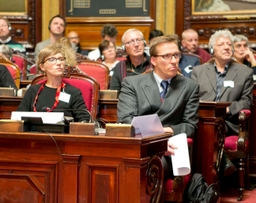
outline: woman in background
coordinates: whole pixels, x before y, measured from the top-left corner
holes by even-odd
[[[110,76],[112,76],[113,72],[111,71],[116,65],[119,61],[117,60],[116,53],[116,49],[115,45],[111,42],[107,40],[103,40],[99,45],[99,47],[102,63],[108,67],[110,71]]]
[[[30,111],[39,112],[45,111],[49,112],[58,111],[63,111],[65,116],[72,116],[74,119],[74,121],[83,121],[87,122],[90,120],[90,116],[86,107],[81,91],[77,88],[63,82],[62,77],[64,70],[64,66],[66,62],[66,56],[65,47],[60,43],[55,43],[41,50],[38,56],[37,65],[42,72],[47,76],[47,80],[41,84],[31,85],[26,92],[17,110],[18,111]],[[71,112],[70,109],[77,109]]]
[[[0,87],[11,87],[17,90],[17,86],[16,86],[13,78],[11,74],[6,66],[0,64]],[[0,45],[0,58],[3,57],[5,61],[6,60],[10,60],[8,61],[12,62],[12,57],[13,51],[9,46],[5,45]]]
[[[12,62],[13,62],[12,57],[13,53],[13,49],[8,46],[4,44],[0,45],[0,57],[1,55],[5,57]]]
[[[245,65],[253,69],[254,70],[254,74],[256,74],[256,60],[253,52],[248,46],[248,39],[246,36],[242,35],[234,35],[234,50],[233,57],[236,61]]]

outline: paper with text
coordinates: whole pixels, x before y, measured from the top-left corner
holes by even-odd
[[[177,149],[174,150],[175,154],[176,155],[171,155],[173,171],[174,176],[184,176],[190,173],[191,169],[190,164],[190,159],[188,149],[187,139],[187,135],[184,133],[182,133],[171,137],[168,142],[170,142],[176,146],[177,146]]]
[[[139,134],[140,133],[143,137],[151,135],[162,134],[164,133],[164,130],[161,122],[157,114],[150,114],[152,115],[147,115],[134,117],[131,123],[131,124],[135,129],[135,134]]]

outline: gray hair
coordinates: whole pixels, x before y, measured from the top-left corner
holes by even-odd
[[[233,41],[234,43],[237,42],[246,41],[244,42],[248,43],[248,38],[246,36],[242,35],[234,35]]]
[[[232,34],[229,30],[220,30],[218,31],[217,31],[213,34],[211,36],[209,40],[209,48],[211,47],[213,48],[216,43],[217,40],[221,37],[225,37],[230,39],[230,40],[233,48],[233,40],[234,42],[233,38],[234,38]]]
[[[12,60],[13,49],[8,46],[4,44],[3,44],[1,45],[0,46],[0,53],[1,53],[10,60]]]
[[[122,36],[121,40],[122,42],[122,44],[124,44],[124,40],[127,34],[131,32],[138,32],[141,36],[143,40],[144,38],[144,37],[143,33],[139,30],[135,28],[130,28],[132,29],[128,29],[127,32],[126,30]]]

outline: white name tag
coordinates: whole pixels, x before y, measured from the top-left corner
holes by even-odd
[[[234,88],[234,81],[224,81],[224,87],[227,87]]]
[[[190,73],[192,71],[192,67],[193,66],[189,65],[184,69],[187,73]]]
[[[59,99],[59,100],[64,102],[69,103],[70,99],[70,94],[68,94],[64,92],[60,92]]]

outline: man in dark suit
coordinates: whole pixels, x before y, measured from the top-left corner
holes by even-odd
[[[178,74],[178,65],[180,57],[180,53],[175,35],[156,37],[152,40],[150,48],[151,62],[155,70],[150,73],[124,78],[117,107],[118,109],[118,122],[123,123],[130,123],[135,116],[154,114],[158,114],[159,117],[164,127],[165,132],[169,132],[175,135],[181,133],[186,133],[188,137],[192,137],[194,135],[197,128],[199,100],[198,93],[198,84],[188,78]],[[166,166],[170,166],[170,158],[169,156],[173,151],[171,142],[168,145],[168,149],[163,159],[165,170],[165,176],[168,176],[167,172],[171,170],[167,170]],[[167,88],[161,86],[163,80],[167,84]],[[165,96],[161,94],[166,91]]]
[[[253,70],[246,66],[235,62],[231,58],[233,54],[233,36],[229,30],[221,30],[214,33],[209,40],[209,45],[210,51],[214,58],[210,62],[203,65],[194,67],[192,73],[191,78],[199,84],[200,88],[199,96],[201,100],[211,101],[230,102],[231,104],[226,109],[227,115],[225,119],[226,127],[226,136],[234,134],[238,134],[238,114],[241,109],[250,109],[252,105],[253,99],[252,91],[253,87]],[[226,176],[233,173],[236,169],[224,153],[223,156],[221,165],[222,175]]]

